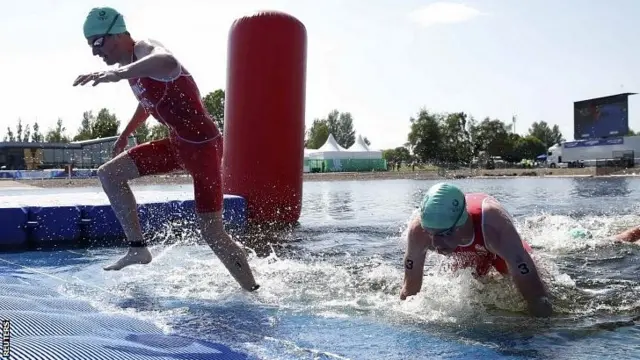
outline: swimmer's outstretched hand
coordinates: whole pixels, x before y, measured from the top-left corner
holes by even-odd
[[[141,248],[131,248],[126,255],[113,264],[102,268],[106,271],[115,270],[120,270],[125,267],[132,265],[140,264],[142,265],[150,263],[152,260],[152,256],[149,250],[145,247]]]
[[[109,71],[96,72],[88,74],[84,74],[77,77],[72,86],[84,85],[93,80],[92,86],[96,86],[100,83],[117,82],[123,79],[116,71],[109,70]]]

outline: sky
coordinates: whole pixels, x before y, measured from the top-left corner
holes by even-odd
[[[0,127],[3,138],[8,126],[14,127],[20,117],[24,123],[38,122],[43,130],[54,126],[58,118],[62,118],[70,136],[75,134],[84,111],[106,107],[121,119],[123,129],[136,107],[135,99],[126,82],[72,88],[73,81],[79,74],[107,69],[101,59],[93,56],[82,34],[82,23],[93,6],[111,6],[121,12],[133,37],[156,39],[168,47],[194,76],[203,94],[226,86],[227,36],[234,19],[261,10],[277,10],[287,12],[303,22],[308,36],[305,122],[308,128],[314,119],[324,117],[333,109],[353,114],[355,131],[370,140],[373,148],[383,149],[401,146],[406,142],[411,118],[423,108],[435,112],[464,112],[478,119],[490,117],[508,122],[517,115],[516,132],[525,135],[533,122],[542,120],[559,126],[566,140],[573,140],[573,102],[622,92],[640,92],[640,48],[637,44],[639,1],[621,0],[609,2],[591,0],[537,1],[485,0],[454,2],[404,0],[329,0],[319,1],[297,0],[112,0],[32,0],[7,3],[0,15],[0,63],[4,71],[0,95]],[[640,130],[640,99],[640,95],[629,97],[630,128]]]

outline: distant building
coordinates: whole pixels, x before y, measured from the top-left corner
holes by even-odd
[[[117,136],[64,143],[26,142],[0,142],[0,170],[29,170],[52,169],[61,169],[68,165],[81,169],[94,169],[111,159],[111,155]],[[135,137],[130,135],[127,148],[137,145]]]

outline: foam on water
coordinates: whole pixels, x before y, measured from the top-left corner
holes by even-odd
[[[97,264],[80,271],[74,275],[104,288],[122,298],[143,296],[149,299],[194,299],[222,304],[239,302],[256,304],[294,311],[305,311],[332,316],[350,316],[360,314],[380,316],[394,322],[404,314],[422,322],[449,322],[476,321],[486,311],[502,310],[512,312],[525,311],[524,303],[511,282],[496,274],[486,279],[477,280],[469,271],[448,272],[449,259],[438,254],[428,254],[422,292],[406,301],[400,301],[398,296],[402,282],[403,273],[396,261],[389,261],[376,256],[355,263],[348,259],[305,258],[293,259],[279,257],[274,253],[265,258],[251,257],[251,264],[263,287],[257,294],[249,296],[238,291],[237,285],[216,257],[204,246],[191,245],[152,248],[155,258],[152,264],[132,270],[104,274]],[[550,260],[560,253],[607,246],[613,242],[604,235],[610,235],[610,228],[616,221],[600,217],[577,220],[562,216],[535,216],[518,223],[519,230],[534,248],[534,259],[538,262],[544,280],[549,283],[552,293],[562,299],[570,288],[580,292],[571,276],[559,270]],[[563,312],[575,314],[585,313],[601,308],[603,304],[592,303],[593,308],[572,307],[571,301],[561,303]],[[573,227],[585,228],[594,235],[589,239],[574,239],[567,230]],[[388,240],[402,245],[404,236]],[[103,263],[109,261],[102,255],[98,260]],[[161,306],[153,311],[163,312]]]

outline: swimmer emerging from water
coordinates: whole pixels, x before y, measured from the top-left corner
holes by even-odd
[[[614,239],[622,242],[626,242],[635,243],[639,245],[640,245],[640,226],[636,226],[626,230],[621,233],[617,234],[614,238]]]
[[[178,170],[186,170],[194,179],[195,205],[203,238],[239,284],[246,290],[252,291],[258,289],[243,249],[234,242],[224,229],[222,215],[223,199],[221,175],[222,137],[212,118],[203,105],[198,88],[193,78],[170,51],[158,42],[150,40],[135,41],[127,30],[123,16],[112,7],[92,8],[84,23],[84,35],[94,55],[100,56],[107,65],[119,65],[118,69],[96,72],[79,76],[72,85],[110,83],[126,81],[137,98],[138,106],[133,116],[114,145],[113,158],[98,169],[98,175],[113,209],[123,228],[129,243],[129,253],[104,270],[119,270],[132,264],[148,264],[153,260],[144,238],[137,213],[136,200],[127,182],[141,176],[167,173]],[[123,153],[129,137],[151,115],[168,128],[170,137],[136,146]]]
[[[529,245],[521,239],[508,213],[497,200],[488,195],[481,193],[464,194],[457,186],[446,183],[438,183],[430,188],[425,195],[420,207],[420,217],[411,220],[408,230],[407,248],[404,259],[405,274],[403,287],[400,296],[402,300],[419,292],[422,286],[423,271],[427,249],[441,254],[453,256],[457,267],[475,267],[476,276],[485,276],[492,267],[504,275],[510,275],[528,305],[529,312],[535,317],[549,317],[552,313],[552,306],[548,298],[547,291],[538,273],[536,266],[529,253],[530,249]]]
[[[640,226],[635,226],[630,228],[629,228],[622,232],[615,235],[610,239],[615,243],[633,243],[640,246]],[[588,230],[583,229],[579,228],[575,228],[570,231],[571,236],[574,238],[592,238],[593,234]]]

